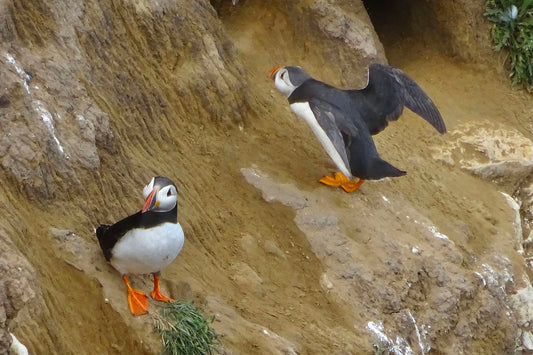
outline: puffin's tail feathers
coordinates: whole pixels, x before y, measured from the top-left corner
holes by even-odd
[[[397,177],[406,175],[406,172],[401,170],[397,168],[385,161],[381,159],[377,159],[372,162],[369,173],[371,179],[380,179],[386,177]]]
[[[361,130],[357,136],[349,137],[349,154],[350,168],[353,175],[364,180],[377,180],[386,177],[396,177],[406,175],[406,172],[398,169],[382,159],[377,152],[375,145],[369,132],[368,133],[363,130]]]

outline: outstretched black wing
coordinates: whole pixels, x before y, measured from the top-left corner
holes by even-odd
[[[378,64],[372,64],[369,68],[369,79],[367,87],[361,90],[348,90],[349,95],[351,95],[360,114],[369,129],[370,133],[374,135],[382,131],[390,121],[396,120],[402,115],[404,105],[423,118],[435,128],[440,133],[446,133],[446,128],[444,122],[438,110],[432,101],[418,85],[417,83],[408,76],[401,70],[384,65]]]

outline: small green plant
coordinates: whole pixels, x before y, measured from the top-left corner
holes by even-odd
[[[218,343],[218,337],[214,330],[210,326],[213,320],[209,321],[205,319],[203,312],[191,303],[186,303],[177,301],[165,304],[162,308],[160,316],[156,316],[155,327],[162,337],[163,345],[162,353],[166,354],[193,355],[197,355],[214,354],[214,348]]]
[[[524,86],[529,89],[533,89],[533,0],[486,0],[486,6],[485,17],[493,24],[491,33],[495,51],[507,50],[511,73],[511,79],[513,84]]]

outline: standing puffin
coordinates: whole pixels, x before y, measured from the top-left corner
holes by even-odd
[[[146,313],[148,309],[148,297],[143,293],[132,288],[128,280],[128,274],[146,274],[150,273],[154,275],[154,287],[151,297],[160,301],[169,302],[174,300],[163,295],[159,288],[159,278],[161,270],[168,266],[178,255],[184,245],[184,234],[181,226],[177,220],[177,187],[169,178],[157,176],[153,178],[143,190],[145,201],[142,210],[111,225],[102,225],[97,228],[96,233],[100,246],[107,261],[122,274],[122,278],[128,289],[128,302],[130,310],[134,315],[141,315]]]
[[[356,191],[365,180],[402,176],[407,172],[398,169],[380,158],[375,146],[372,136],[380,132],[387,127],[389,121],[397,120],[401,115],[405,106],[426,120],[441,134],[446,132],[446,127],[438,110],[431,100],[417,84],[401,70],[381,64],[373,64],[369,67],[367,86],[360,90],[342,90],[314,79],[298,66],[274,67],[270,72],[278,91],[287,97],[292,110],[307,122],[332,160],[340,171],[333,178],[328,176],[321,178],[320,182],[332,186],[339,186],[347,192]],[[359,177],[358,182],[353,181],[353,177]]]

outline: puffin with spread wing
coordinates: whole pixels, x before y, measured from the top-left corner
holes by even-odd
[[[401,115],[405,106],[426,120],[441,134],[446,132],[446,127],[438,110],[432,101],[416,83],[401,70],[383,64],[373,64],[369,67],[367,87],[359,90],[342,90],[312,78],[301,68],[296,66],[276,67],[269,71],[276,87],[288,100],[292,110],[307,122],[332,160],[340,171],[333,178],[328,176],[321,178],[320,182],[332,186],[339,186],[347,192],[356,191],[365,180],[401,176],[407,173],[381,159],[376,149],[372,136],[384,130],[390,121],[397,120]],[[354,177],[359,178],[356,182]]]

